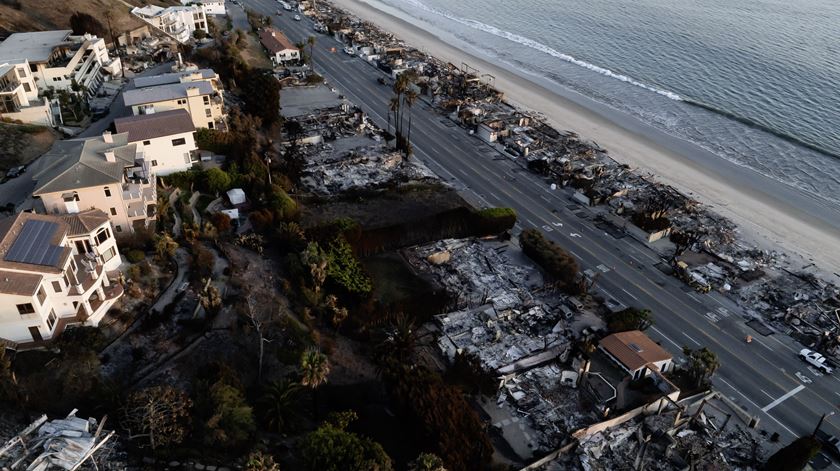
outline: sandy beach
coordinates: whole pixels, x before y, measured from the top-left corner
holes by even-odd
[[[837,207],[805,193],[727,161],[689,142],[670,136],[618,111],[589,99],[540,77],[528,76],[492,62],[478,53],[454,48],[451,38],[439,37],[397,16],[395,12],[357,0],[330,0],[337,6],[392,33],[410,45],[442,60],[457,64],[465,62],[485,73],[494,74],[496,87],[505,93],[507,101],[521,108],[542,113],[558,129],[571,130],[607,149],[613,158],[652,175],[659,181],[672,185],[709,206],[738,225],[745,239],[769,250],[780,250],[789,254],[793,267],[815,264],[826,278],[838,281],[832,273],[840,273],[840,211]]]

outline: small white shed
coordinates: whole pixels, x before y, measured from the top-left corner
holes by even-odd
[[[243,190],[239,188],[235,188],[228,191],[227,195],[232,205],[237,205],[244,204],[246,200],[245,194]]]

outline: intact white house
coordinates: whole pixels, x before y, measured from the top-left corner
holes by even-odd
[[[131,109],[134,115],[152,114],[175,109],[182,109],[188,112],[196,128],[219,128],[224,123],[223,92],[218,77],[212,69],[204,69],[196,71],[170,73],[149,77],[138,78],[133,81],[134,88],[123,93],[124,105]]]
[[[74,36],[70,30],[14,33],[0,44],[0,63],[27,65],[39,90],[43,92],[51,88],[70,90],[74,82],[85,89],[89,95],[94,93],[102,82],[104,73],[119,75],[121,68],[118,58],[110,58],[103,39],[92,35]]]
[[[109,215],[116,233],[133,231],[135,227],[147,227],[156,217],[157,194],[155,180],[149,169],[149,160],[154,158],[146,155],[138,145],[128,142],[128,133],[114,135],[106,131],[102,136],[58,141],[40,158],[46,163],[44,168],[33,171],[32,177],[36,183],[32,194],[41,199],[46,212],[54,214],[73,214],[90,209],[99,209]]]
[[[114,121],[117,133],[128,133],[128,143],[137,145],[138,150],[149,156],[149,168],[153,175],[165,176],[172,173],[190,169],[199,160],[198,151],[194,137],[195,127],[187,111],[182,109],[177,109],[158,113],[119,118]]]
[[[209,33],[209,28],[204,8],[200,5],[176,6],[164,8],[154,5],[149,5],[142,7],[136,7],[131,10],[132,14],[181,43],[186,43],[192,38],[195,31],[199,30]]]
[[[272,28],[265,28],[260,31],[260,41],[269,54],[273,65],[277,66],[287,62],[300,60],[300,51],[283,33]]]
[[[640,379],[651,374],[654,370],[663,373],[671,371],[673,367],[673,356],[639,330],[614,333],[603,338],[599,343],[599,349],[604,353],[634,380]]]
[[[80,324],[96,326],[123,292],[123,287],[114,281],[119,275],[116,271],[121,260],[108,217],[103,211],[91,210],[72,215],[59,216],[22,213],[0,220],[0,339],[14,347],[38,346],[41,341],[53,339],[62,333],[68,325]]]
[[[43,93],[49,90],[72,90],[74,83],[89,96],[94,94],[107,74],[117,76],[121,73],[120,58],[110,58],[103,39],[91,35],[73,36],[70,30],[14,33],[0,44],[0,115],[6,118],[47,125],[55,124],[55,120],[47,100],[43,98]]]
[[[204,10],[205,14],[210,15],[225,15],[227,14],[224,0],[181,0],[182,5],[191,5],[193,4],[201,6]]]

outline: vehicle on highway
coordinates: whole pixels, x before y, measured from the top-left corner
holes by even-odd
[[[386,85],[387,83],[385,79],[386,78],[380,77],[377,80],[378,83],[382,85]]]
[[[300,15],[295,15],[294,18],[295,21],[301,21],[301,19]]]
[[[826,374],[831,374],[833,370],[831,366],[828,363],[826,358],[819,353],[806,348],[799,351],[799,358]]]
[[[282,16],[282,14],[283,14],[281,10],[278,10],[276,13],[277,16]]]
[[[7,171],[6,176],[7,179],[15,178],[21,175],[25,172],[26,168],[25,166],[17,166]]]
[[[822,450],[827,452],[835,458],[840,459],[840,438],[837,437],[821,430],[817,430],[815,436],[823,445]]]
[[[353,48],[349,46],[348,46],[343,49],[343,50],[345,53],[352,56],[355,55],[355,52]]]

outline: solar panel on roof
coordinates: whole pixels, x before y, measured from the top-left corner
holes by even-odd
[[[628,346],[632,349],[639,353],[642,352],[642,349],[638,344],[634,343],[629,343]]]
[[[59,229],[59,225],[53,222],[36,220],[28,220],[24,224],[20,233],[6,254],[3,260],[14,262],[51,266],[57,264],[63,250],[61,246],[52,245],[50,242],[55,233]]]

